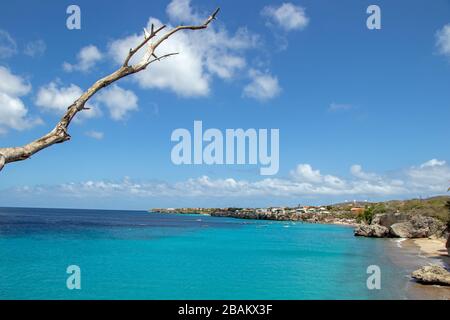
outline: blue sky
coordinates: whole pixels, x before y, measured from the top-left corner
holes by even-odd
[[[184,33],[166,42],[160,51],[175,49],[181,54],[153,65],[141,74],[122,80],[93,98],[90,103],[94,111],[83,113],[70,127],[71,141],[42,151],[26,161],[8,165],[0,174],[1,206],[81,207],[86,208],[133,208],[195,206],[256,206],[319,203],[359,199],[373,200],[425,196],[444,193],[450,181],[450,150],[447,146],[450,136],[450,1],[436,0],[432,6],[426,1],[186,1],[76,1],[81,10],[81,30],[68,30],[66,9],[72,1],[20,1],[4,4],[0,16],[0,84],[0,109],[0,146],[22,145],[50,130],[73,99],[99,78],[115,70],[129,48],[142,37],[142,30],[153,18],[172,26],[205,18],[217,7],[221,7],[219,19],[207,30]],[[179,128],[192,129],[194,120],[202,120],[204,128],[280,128],[280,170],[276,176],[260,176],[256,165],[175,166],[170,159],[172,130]],[[381,31],[366,28],[367,7],[376,3],[381,9]]]

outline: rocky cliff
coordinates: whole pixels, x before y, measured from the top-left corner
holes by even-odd
[[[399,213],[393,214],[379,214],[375,216],[370,224],[362,224],[357,227],[354,232],[355,236],[376,237],[387,237],[410,238],[424,238],[433,236],[438,237],[443,237],[446,227],[440,220],[430,217],[419,215],[412,216]]]

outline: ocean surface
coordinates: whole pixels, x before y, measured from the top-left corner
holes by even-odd
[[[408,280],[405,271],[392,263],[387,252],[392,247],[390,240],[360,238],[354,237],[352,228],[341,226],[222,218],[199,215],[166,215],[136,211],[1,208],[0,213],[0,299],[403,299]],[[66,286],[67,275],[66,270],[69,265],[78,265],[81,270],[81,290],[69,290]],[[381,290],[368,290],[366,280],[370,275],[366,273],[368,265],[378,265],[381,271]]]

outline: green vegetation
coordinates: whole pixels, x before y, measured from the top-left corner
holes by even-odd
[[[449,196],[441,196],[437,197],[433,197],[428,199],[415,199],[403,201],[395,201],[387,202],[388,205],[397,211],[414,215],[417,214],[434,217],[444,222],[448,222],[448,209],[446,205],[450,200]]]
[[[367,224],[371,224],[372,220],[376,213],[375,210],[376,205],[374,206],[366,206],[363,213],[362,213],[357,216],[357,220],[359,223],[362,222],[366,222]],[[380,213],[382,212],[377,212]]]
[[[351,207],[365,207],[371,209],[356,217],[360,221],[370,222],[374,214],[389,213],[394,213],[398,212],[411,215],[417,215],[417,214],[434,217],[448,224],[450,229],[450,196],[438,196],[425,199],[395,200],[383,202],[364,203],[364,202],[333,204],[330,211],[333,215],[341,217],[355,217],[355,214],[351,212]]]
[[[372,208],[373,214],[379,214],[386,213],[388,210],[387,206],[383,203],[375,203]]]

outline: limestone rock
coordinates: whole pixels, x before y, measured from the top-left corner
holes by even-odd
[[[435,284],[447,286],[450,286],[450,272],[444,268],[440,266],[436,265],[431,265],[429,266],[425,266],[417,270],[412,273],[412,277],[421,283],[426,284]]]
[[[400,213],[386,213],[382,214],[376,214],[372,220],[372,224],[377,224],[388,228],[395,223],[406,222],[410,219],[410,216],[406,214]]]
[[[391,236],[395,237],[406,238],[423,238],[433,236],[441,236],[445,229],[445,227],[443,223],[435,218],[418,215],[411,217],[410,221],[396,223],[391,225],[389,229]]]
[[[354,234],[355,236],[374,237],[380,238],[389,236],[389,229],[383,226],[375,224],[370,225],[364,224],[362,224],[355,228]]]
[[[414,228],[411,222],[403,222],[401,223],[397,223],[393,224],[390,228],[390,233],[393,237],[406,238],[421,238],[426,236],[426,232],[424,230],[420,230],[420,235],[417,230],[414,230]]]

